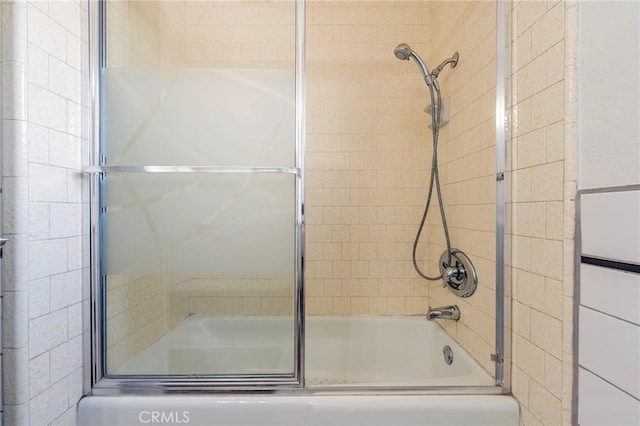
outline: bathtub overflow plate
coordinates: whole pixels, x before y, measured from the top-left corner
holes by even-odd
[[[443,354],[445,362],[447,365],[451,365],[453,361],[453,352],[450,346],[446,345],[443,348]]]
[[[440,269],[443,279],[443,286],[447,287],[455,294],[463,298],[471,296],[475,291],[477,287],[477,276],[476,271],[471,261],[461,250],[451,248],[451,255],[446,249],[442,254],[439,261]]]

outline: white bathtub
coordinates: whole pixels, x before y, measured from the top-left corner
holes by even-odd
[[[481,366],[434,322],[427,321],[424,316],[403,316],[395,317],[373,316],[354,317],[308,317],[306,324],[306,376],[307,386],[445,386],[456,385],[479,386],[493,386],[494,380]],[[443,348],[448,345],[453,350],[453,362],[449,365],[444,361]]]
[[[519,422],[519,408],[514,398],[503,395],[347,395],[332,396],[323,395],[308,396],[152,396],[86,397],[80,401],[78,411],[78,426],[127,426],[157,424],[203,426],[433,426],[517,426]]]
[[[374,394],[352,388],[376,388],[462,386],[492,386],[494,382],[490,375],[437,325],[421,317],[307,317],[306,322],[306,384],[310,389],[265,395],[157,396],[94,396],[85,398],[79,403],[78,424],[91,426],[158,424],[221,425],[301,425],[385,425],[392,426],[425,425],[518,425],[519,407],[513,398],[501,395],[441,395],[408,391],[403,394]],[[117,374],[170,374],[206,371],[210,374],[227,372],[288,372],[292,367],[291,319],[272,317],[206,317],[194,315],[120,368]],[[454,361],[448,366],[442,354],[445,344],[453,349]]]
[[[494,384],[492,377],[435,323],[427,321],[423,316],[385,317],[378,316],[342,317],[310,317],[306,319],[305,329],[306,345],[306,385],[321,387],[362,386],[445,386],[453,385],[490,386]],[[290,317],[212,317],[192,315],[158,341],[113,372],[118,375],[215,374],[237,374],[284,373],[291,372],[293,364],[293,325]],[[453,350],[453,362],[447,366],[442,349],[447,345]]]

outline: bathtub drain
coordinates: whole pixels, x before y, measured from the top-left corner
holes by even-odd
[[[445,362],[447,365],[451,365],[453,361],[453,352],[450,346],[446,345],[443,348],[443,354]]]

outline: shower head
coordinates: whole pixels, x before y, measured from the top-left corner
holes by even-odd
[[[394,49],[394,53],[397,58],[401,60],[409,60],[411,57],[415,60],[421,71],[428,87],[432,82],[431,76],[425,64],[418,54],[414,52],[408,44],[401,43]]]
[[[401,60],[409,60],[410,57],[412,53],[414,53],[410,46],[404,43],[400,44],[394,49],[394,53],[397,58]]]

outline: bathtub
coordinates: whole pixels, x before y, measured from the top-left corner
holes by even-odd
[[[500,393],[491,376],[436,324],[422,317],[307,317],[305,323],[306,357],[305,389],[292,389],[260,394],[171,395],[151,396],[92,396],[83,398],[79,403],[77,424],[94,426],[156,424],[223,425],[390,425],[518,425],[519,407],[514,399]],[[235,372],[248,373],[290,371],[293,364],[291,319],[283,317],[211,317],[192,315],[177,327],[116,370],[117,375],[140,374],[194,374],[205,369],[209,374]],[[437,388],[466,386],[459,394],[438,395]],[[482,387],[495,395],[463,395],[474,391],[467,387]],[[445,345],[451,349],[453,360],[449,365],[442,354]],[[420,391],[416,387],[432,389]]]

